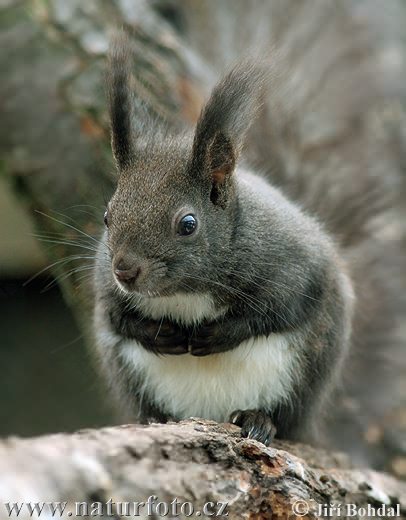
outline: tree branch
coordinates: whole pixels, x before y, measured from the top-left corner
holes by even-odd
[[[303,445],[278,442],[270,449],[253,440],[241,439],[237,426],[199,420],[161,425],[153,424],[148,426],[130,425],[93,430],[85,430],[72,434],[59,434],[30,439],[8,439],[0,443],[1,498],[3,502],[28,501],[69,501],[68,509],[74,511],[74,502],[105,503],[111,499],[115,502],[145,502],[152,495],[169,504],[177,497],[179,503],[191,502],[197,512],[208,502],[227,502],[228,519],[277,519],[300,518],[292,513],[292,507],[306,507],[308,503],[309,511],[307,518],[315,518],[320,504],[355,504],[359,507],[374,506],[398,507],[402,514],[406,514],[406,485],[385,474],[352,468],[347,458],[338,454],[331,454]],[[3,507],[2,516],[7,516]]]

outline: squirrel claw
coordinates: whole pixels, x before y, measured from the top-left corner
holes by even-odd
[[[256,440],[262,443],[266,446],[270,445],[276,433],[276,428],[268,414],[260,410],[237,410],[230,415],[230,422],[241,427],[241,436],[247,438]]]

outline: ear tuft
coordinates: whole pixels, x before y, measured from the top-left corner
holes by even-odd
[[[232,69],[219,84],[215,87],[209,100],[202,112],[196,128],[193,145],[192,160],[192,172],[201,172],[212,182],[211,201],[225,207],[232,183],[231,178],[248,130],[256,116],[260,107],[266,70],[263,64],[255,63],[251,60],[244,61]]]
[[[130,85],[131,73],[131,63],[130,42],[127,35],[123,31],[115,35],[110,46],[107,78],[108,82],[108,94],[112,149],[119,171],[126,169],[131,163],[133,155],[133,137],[132,133],[133,101]]]

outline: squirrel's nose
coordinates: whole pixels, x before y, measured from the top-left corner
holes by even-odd
[[[141,272],[141,267],[137,265],[128,266],[122,258],[114,268],[114,272],[118,280],[122,282],[132,282],[136,280],[140,276]]]

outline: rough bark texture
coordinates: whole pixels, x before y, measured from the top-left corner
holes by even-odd
[[[130,425],[99,430],[84,430],[71,435],[61,434],[31,439],[9,439],[0,443],[1,498],[3,503],[19,501],[54,501],[68,502],[66,511],[76,512],[74,502],[146,502],[149,496],[156,495],[156,502],[171,503],[176,497],[180,507],[183,502],[192,502],[195,513],[202,510],[205,503],[228,502],[227,511],[229,519],[260,519],[317,518],[319,504],[342,504],[355,504],[359,507],[376,507],[387,504],[387,512],[398,504],[401,515],[406,515],[406,485],[385,474],[353,469],[345,456],[327,453],[307,446],[278,442],[270,449],[251,439],[241,439],[238,428],[232,425],[218,425],[210,421],[193,420],[174,424],[142,426]],[[5,506],[0,504],[0,517],[8,518]],[[147,519],[147,507],[140,509],[140,516]],[[29,517],[28,512],[23,509],[20,518]],[[322,518],[336,517],[322,514]],[[159,510],[153,518],[159,518]]]

